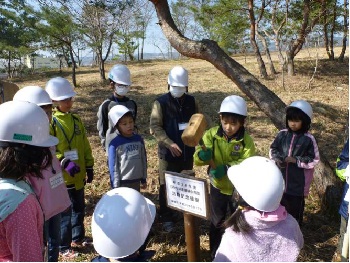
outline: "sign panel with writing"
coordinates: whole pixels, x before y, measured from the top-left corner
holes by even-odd
[[[207,183],[205,179],[197,178],[183,174],[171,172],[165,171],[165,178],[167,197],[167,202],[168,206],[177,210],[184,211],[203,218],[207,219],[209,218],[208,207],[208,192]]]

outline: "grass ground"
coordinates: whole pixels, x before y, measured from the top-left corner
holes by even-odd
[[[137,124],[139,128],[139,133],[144,137],[147,149],[148,165],[148,188],[142,193],[157,204],[158,181],[157,172],[157,143],[149,133],[149,118],[152,104],[155,98],[167,91],[167,74],[172,67],[180,64],[189,70],[189,91],[199,101],[202,111],[211,117],[213,121],[217,122],[217,112],[224,97],[233,94],[243,96],[248,102],[248,116],[247,129],[254,139],[259,155],[268,156],[269,145],[278,131],[264,113],[251,101],[225,76],[206,61],[190,59],[184,59],[173,61],[148,61],[127,63],[131,71],[133,84],[129,95],[137,102],[138,106]],[[317,73],[309,86],[309,81],[314,71],[316,52],[322,51],[306,50],[296,57],[296,75],[292,77],[284,76],[280,73],[274,78],[260,81],[279,96],[287,104],[298,99],[304,99],[310,102],[314,111],[314,118],[311,132],[315,135],[321,151],[333,167],[337,156],[340,152],[345,140],[348,121],[349,89],[349,63],[329,62],[325,57],[318,61]],[[90,222],[94,206],[105,192],[109,190],[108,170],[106,164],[106,155],[101,147],[96,127],[96,115],[98,107],[111,93],[107,83],[103,84],[99,82],[98,68],[79,68],[77,74],[77,81],[79,85],[76,90],[78,94],[73,110],[83,118],[95,159],[95,178],[92,184],[86,186],[86,201],[87,205],[85,222],[87,235],[91,237],[90,228]],[[330,218],[320,213],[317,197],[313,194],[306,200],[305,223],[302,229],[306,243],[297,261],[331,261],[337,244],[339,223],[337,216]],[[168,234],[161,232],[161,226],[156,218],[152,231],[152,235],[148,248],[157,251],[151,261],[187,261],[183,221],[179,220],[173,233]],[[28,85],[39,85],[43,87],[50,77],[59,75],[70,78],[70,73],[65,71],[61,74],[54,72],[31,76],[25,79],[19,79],[13,80],[21,87]],[[199,219],[200,237],[201,261],[210,261],[208,231],[209,221]],[[257,64],[254,57],[238,56],[234,58],[252,73],[258,76]],[[92,247],[80,250],[81,254],[75,261],[90,261],[96,254]],[[205,178],[205,167],[195,167],[196,176]],[[107,72],[112,65],[106,65]]]

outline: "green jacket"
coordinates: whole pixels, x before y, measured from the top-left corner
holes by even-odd
[[[216,126],[208,130],[207,130],[203,136],[203,141],[207,148],[211,148],[213,152],[213,161],[217,166],[222,165],[230,166],[239,164],[245,159],[255,155],[255,146],[253,140],[247,132],[243,130],[242,135],[235,139],[232,139],[229,143],[224,136],[221,126]],[[210,182],[215,188],[219,189],[222,194],[231,195],[233,192],[233,186],[227,175],[219,179],[214,178],[210,176]],[[194,163],[199,166],[208,165],[209,162],[205,162],[199,159],[198,154],[202,147],[197,146],[194,155]]]
[[[55,109],[53,113],[53,119],[50,126],[50,134],[57,137],[59,139],[59,143],[56,147],[56,154],[57,158],[61,161],[65,158],[64,153],[70,150],[76,149],[78,153],[78,160],[73,161],[80,166],[80,172],[74,175],[74,177],[70,176],[62,167],[63,175],[64,179],[67,186],[74,186],[76,190],[83,189],[86,175],[86,167],[93,167],[94,163],[94,159],[92,155],[91,147],[86,135],[86,131],[84,126],[81,120],[77,115],[70,113],[64,113],[59,111]]]

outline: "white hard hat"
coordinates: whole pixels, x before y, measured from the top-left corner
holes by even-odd
[[[76,94],[73,89],[73,87],[69,82],[67,79],[60,77],[56,77],[51,79],[46,83],[46,85],[45,89],[50,96],[51,99],[56,101],[60,101],[76,96]]]
[[[288,106],[287,106],[286,110],[291,107],[294,107],[299,109],[305,113],[310,119],[311,121],[313,116],[313,111],[311,106],[307,101],[303,100],[298,100],[293,102]]]
[[[168,77],[168,83],[170,86],[187,87],[188,85],[188,71],[184,68],[180,66],[176,66],[170,70]]]
[[[58,144],[58,139],[49,134],[49,122],[46,113],[40,107],[33,103],[21,101],[10,101],[0,105],[0,141],[5,142],[21,143],[31,145],[43,147],[50,147]]]
[[[38,86],[27,86],[25,87],[24,87],[18,91],[16,93],[13,98],[13,100],[25,101],[33,103],[39,106],[50,105],[52,104],[52,101],[48,93],[42,88]]]
[[[247,116],[247,106],[245,100],[241,97],[236,95],[232,95],[227,97],[222,101],[219,113],[227,112],[228,113],[233,113],[244,116]]]
[[[116,105],[112,107],[108,113],[108,116],[111,121],[112,121],[114,127],[118,122],[126,113],[131,112],[126,106],[122,105]]]
[[[156,211],[154,203],[149,200],[136,190],[124,187],[120,187],[109,191],[103,195],[101,199],[97,204],[93,213],[91,226],[94,249],[101,255],[108,258],[121,258],[132,254],[139,249],[146,239],[148,235],[155,218]]]
[[[108,77],[114,82],[119,84],[126,85],[131,85],[130,72],[130,71],[126,66],[121,64],[116,64],[118,65],[113,66],[109,73]]]
[[[251,206],[260,211],[267,212],[275,211],[279,207],[284,189],[284,181],[281,172],[274,161],[260,156],[254,156],[246,159],[239,164],[231,166],[228,170],[228,176],[230,180],[243,199]]]

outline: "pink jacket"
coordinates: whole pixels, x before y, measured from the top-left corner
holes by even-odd
[[[43,210],[45,216],[45,220],[49,219],[53,216],[66,210],[71,204],[67,189],[63,178],[60,163],[54,153],[53,155],[52,166],[42,171],[43,179],[30,176],[26,176],[38,198]]]
[[[42,211],[36,198],[33,194],[29,194],[24,201],[20,203],[14,212],[7,216],[4,220],[0,222],[0,261],[3,262],[7,261],[22,262],[36,262],[43,261],[43,225],[44,223]]]
[[[266,220],[266,218],[273,218],[273,217],[255,210],[243,211],[246,220],[253,229],[249,234],[243,234],[239,232],[234,232],[232,228],[227,228],[224,234],[220,245],[216,253],[214,261],[219,262],[232,262],[239,261],[244,262],[253,261],[257,262],[266,261],[270,262],[275,261],[281,262],[284,261],[296,261],[304,242],[302,233],[296,220],[291,216],[285,212],[287,216],[274,220]],[[284,208],[282,205],[278,210]]]

